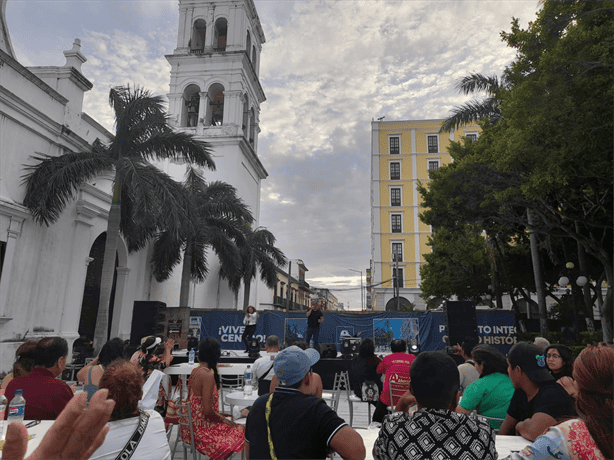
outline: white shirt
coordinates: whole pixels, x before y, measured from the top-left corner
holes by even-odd
[[[260,379],[267,371],[273,364],[273,359],[279,352],[266,352],[266,356],[259,358],[253,363],[252,367],[254,375],[256,379]],[[275,374],[272,367],[270,371],[263,380],[271,380]]]
[[[131,458],[133,460],[169,460],[171,457],[170,448],[167,439],[163,420],[160,414],[152,410],[147,411],[150,416],[148,424],[136,450]],[[92,460],[115,460],[134,433],[137,427],[139,421],[139,417],[133,417],[107,423],[110,429],[103,443],[93,454],[90,458]]]
[[[245,316],[244,321],[244,325],[248,326],[251,325],[256,325],[257,323],[258,314],[259,313],[256,312],[252,313],[247,313]]]

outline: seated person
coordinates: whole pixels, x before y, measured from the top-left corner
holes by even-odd
[[[88,402],[99,387],[99,382],[107,366],[115,360],[124,357],[124,342],[119,338],[115,338],[108,341],[101,349],[99,355],[86,366],[77,373],[77,380],[84,383],[84,390],[88,395]]]
[[[323,384],[320,375],[316,373],[312,372],[312,378],[310,383],[311,387],[310,389],[310,393],[318,397],[322,398],[323,388]],[[306,341],[302,340],[298,340],[293,344],[303,350],[308,350],[309,346]],[[277,377],[273,376],[270,386],[269,391],[270,393],[274,392],[279,383]]]
[[[350,375],[351,386],[354,393],[357,397],[362,399],[362,386],[365,381],[373,381],[377,386],[378,390],[378,394],[382,394],[383,384],[381,377],[377,372],[377,368],[382,360],[375,355],[375,345],[373,339],[364,337],[361,341],[358,355],[352,359],[352,365]],[[373,404],[376,404],[376,401],[369,401]]]
[[[613,420],[614,410],[612,372],[614,368],[614,345],[603,344],[589,345],[580,354],[574,363],[573,376],[577,388],[576,406],[579,417],[569,420],[550,428],[548,432],[539,437],[519,454],[519,458],[542,459],[579,460],[587,459],[602,460],[614,458],[614,425]]]
[[[391,378],[403,380],[408,380],[410,374],[409,370],[411,364],[415,358],[415,356],[407,353],[407,346],[405,340],[396,339],[391,342],[391,354],[386,356],[379,364],[377,368],[377,373],[385,375],[384,385],[374,412],[373,421],[381,423],[384,417],[387,413],[387,407],[392,404],[390,393],[390,387],[389,383]]]
[[[16,351],[16,360],[13,366],[13,372],[6,375],[2,381],[0,388],[0,390],[4,390],[13,379],[16,378],[28,375],[34,366],[34,352],[37,342],[32,340],[28,340],[21,345]]]
[[[463,395],[465,389],[470,384],[479,378],[479,374],[475,366],[475,362],[472,358],[472,352],[477,344],[475,340],[467,336],[459,348],[459,354],[464,360],[464,362],[458,365],[460,376],[460,387],[461,395]]]
[[[55,420],[73,396],[73,390],[63,381],[55,378],[61,375],[65,368],[68,351],[68,345],[65,339],[58,337],[45,337],[38,342],[34,351],[34,366],[28,375],[13,379],[8,385],[5,392],[6,399],[10,402],[14,396],[15,390],[22,389],[26,402],[24,420]]]
[[[397,459],[419,460],[436,458],[455,459],[497,459],[494,431],[487,421],[454,412],[458,402],[460,381],[458,369],[454,360],[445,353],[435,351],[420,353],[410,367],[410,394],[418,406],[418,410],[412,415],[402,412],[397,412],[386,417],[382,425],[373,449],[373,458],[378,460]]]
[[[124,359],[118,359],[108,365],[99,383],[101,389],[108,389],[108,398],[116,402],[111,417],[111,421],[107,424],[110,428],[104,442],[91,456],[90,460],[114,460],[120,458],[129,458],[126,454],[131,453],[133,459],[166,460],[171,458],[170,449],[167,439],[163,418],[154,410],[140,411],[137,406],[142,394],[142,375],[139,369],[133,364]]]
[[[511,399],[514,393],[514,387],[507,373],[507,361],[504,355],[493,347],[484,345],[473,348],[473,359],[479,375],[478,379],[468,385],[455,412],[468,414],[475,410],[478,414],[489,417],[504,419]],[[502,421],[490,420],[491,426],[495,429],[500,428]]]
[[[573,359],[571,350],[563,345],[555,344],[547,347],[544,353],[546,358],[546,364],[550,372],[556,381],[574,398],[575,398],[576,389],[573,383],[572,373],[573,369]]]
[[[280,352],[274,360],[274,370],[280,384],[273,393],[263,395],[256,400],[248,416],[245,431],[247,459],[268,459],[272,458],[287,459],[297,458],[312,459],[325,459],[331,450],[340,454],[342,458],[359,460],[365,457],[364,443],[360,435],[345,423],[321,398],[315,397],[313,391],[311,367],[320,359],[319,353],[313,349],[302,350],[294,345]]]
[[[546,367],[545,359],[540,348],[533,344],[522,342],[514,345],[508,354],[508,374],[515,389],[504,421],[499,431],[500,435],[520,435],[532,442],[547,429],[557,424],[557,418],[574,415],[573,401],[571,397],[554,379]]]
[[[275,375],[273,367],[274,358],[278,353],[280,349],[280,342],[279,337],[275,335],[270,335],[265,342],[265,355],[254,362],[252,369],[255,378],[258,382],[258,388],[256,388],[259,396],[269,392],[271,381]]]

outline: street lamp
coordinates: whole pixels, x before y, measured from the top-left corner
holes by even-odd
[[[357,272],[355,273],[360,273],[361,279],[361,286],[360,290],[361,302],[361,311],[364,311],[363,296],[363,284],[362,275],[362,271],[360,271],[352,269],[347,269],[350,271]]]

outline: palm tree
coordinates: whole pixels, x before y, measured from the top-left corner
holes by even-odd
[[[151,95],[149,91],[137,87],[131,90],[129,86],[120,86],[110,89],[109,102],[114,111],[116,132],[108,145],[96,142],[92,151],[75,153],[71,152],[55,157],[41,155],[34,157],[36,164],[27,166],[23,181],[27,187],[23,204],[29,208],[35,222],[49,226],[57,220],[69,201],[73,199],[81,186],[100,174],[110,172],[114,174],[111,206],[108,219],[99,304],[93,346],[98,349],[107,341],[109,307],[119,233],[125,238],[130,253],[144,247],[150,239],[162,229],[178,233],[177,223],[185,222],[191,212],[182,187],[148,161],[169,159],[184,161],[212,169],[216,168],[208,144],[184,133],[171,131],[161,97]]]
[[[242,199],[238,197],[236,189],[227,183],[217,181],[207,184],[201,172],[189,166],[183,186],[189,197],[194,214],[195,221],[183,225],[178,239],[176,233],[165,231],[160,233],[155,239],[151,263],[154,276],[159,283],[169,278],[173,268],[180,262],[183,251],[183,259],[179,305],[188,306],[189,287],[190,281],[203,282],[208,274],[207,252],[210,247],[216,254],[224,271],[234,273],[240,271],[240,258],[236,243],[244,240],[242,228],[253,221],[252,213]]]
[[[466,95],[481,91],[486,92],[488,96],[481,101],[474,100],[453,109],[453,114],[442,123],[441,131],[447,131],[480,120],[488,120],[492,125],[503,119],[500,108],[501,98],[501,92],[509,88],[509,82],[503,73],[501,81],[495,76],[488,77],[480,74],[471,74],[461,79],[456,88]],[[541,264],[538,247],[537,236],[534,231],[530,231],[530,247],[540,315],[540,330],[542,334],[548,332],[547,312]],[[528,208],[527,215],[529,225],[534,222],[534,217]]]
[[[492,76],[488,77],[480,74],[472,74],[462,78],[455,88],[466,95],[482,91],[489,95],[481,101],[473,100],[453,109],[453,115],[446,119],[442,125],[441,131],[449,131],[454,128],[474,122],[478,120],[491,120],[492,124],[502,119],[500,108],[500,99],[499,94],[501,90],[507,88],[507,82],[504,75],[500,82],[497,76]]]
[[[223,278],[227,279],[231,288],[234,292],[238,292],[242,280],[244,288],[243,310],[247,311],[249,304],[250,290],[252,281],[259,271],[261,280],[271,289],[274,289],[277,283],[277,268],[286,266],[287,260],[283,252],[274,246],[276,240],[273,234],[265,228],[259,227],[254,230],[249,226],[244,226],[243,230],[244,234],[244,241],[238,243],[240,255],[241,267],[240,272],[229,272],[222,267],[220,273]]]

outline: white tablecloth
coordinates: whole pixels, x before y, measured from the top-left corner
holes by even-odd
[[[46,432],[47,432],[54,422],[52,419],[48,421],[44,420],[37,425],[27,429],[29,435],[33,435],[33,438],[28,441],[28,445],[27,450],[26,457],[31,455],[33,452],[39,445]],[[4,420],[4,424],[5,422],[3,433],[2,432],[3,438],[6,434],[6,431],[8,427],[8,422]],[[25,425],[31,421],[24,420],[23,424]],[[0,458],[2,458],[1,451],[0,452]]]

